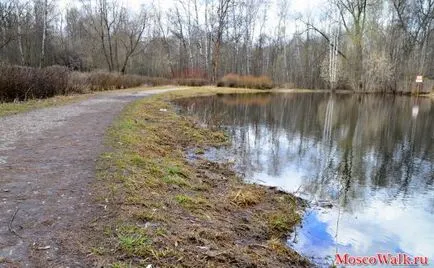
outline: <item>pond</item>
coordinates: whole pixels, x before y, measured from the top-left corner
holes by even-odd
[[[226,128],[232,139],[232,144],[227,148],[213,149],[206,152],[206,156],[213,160],[234,162],[235,168],[251,182],[278,187],[305,199],[311,204],[304,215],[302,223],[288,239],[288,244],[300,253],[321,266],[332,263],[336,252],[347,253],[357,256],[370,256],[380,252],[392,253],[406,253],[412,256],[425,256],[434,260],[434,107],[429,99],[396,96],[317,93],[283,93],[267,94],[253,94],[225,95],[184,99],[176,101],[183,111],[198,118],[203,124]]]

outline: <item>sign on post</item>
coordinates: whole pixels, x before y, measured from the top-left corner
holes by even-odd
[[[417,90],[416,94],[418,95],[421,92],[423,88],[423,77],[422,75],[418,75],[417,77],[416,75],[416,80]]]

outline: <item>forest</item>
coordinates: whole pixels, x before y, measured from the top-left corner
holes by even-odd
[[[424,75],[424,91],[430,91],[434,84],[430,79],[434,79],[434,0],[327,0],[324,4],[308,13],[303,14],[293,11],[290,0],[263,1],[259,0],[176,0],[164,2],[143,1],[138,9],[116,0],[83,0],[76,2],[66,2],[51,0],[0,0],[0,88],[5,88],[13,80],[32,69],[41,69],[40,72],[55,65],[80,81],[80,72],[101,72],[114,73],[119,77],[132,74],[139,83],[143,82],[138,76],[166,79],[199,79],[216,84],[224,75],[231,74],[269,77],[274,85],[284,88],[331,89],[345,89],[357,92],[387,92],[394,93],[407,92],[414,89],[416,75]]]

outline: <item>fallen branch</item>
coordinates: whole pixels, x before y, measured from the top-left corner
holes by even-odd
[[[15,235],[21,238],[23,238],[12,228],[13,222],[19,210],[19,207],[17,207],[12,217],[9,222],[8,226],[8,230]]]

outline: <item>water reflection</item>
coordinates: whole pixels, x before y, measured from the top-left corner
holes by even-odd
[[[313,94],[276,94],[228,95],[180,100],[178,104],[207,124],[226,127],[233,138],[232,148],[209,151],[208,155],[221,160],[228,156],[227,150],[237,157],[236,167],[250,180],[268,185],[278,186],[318,204],[333,204],[325,207],[316,206],[306,213],[302,226],[290,240],[290,244],[305,255],[319,257],[318,262],[328,261],[326,256],[334,256],[335,252],[346,252],[358,255],[368,255],[380,252],[405,252],[412,255],[423,255],[434,259],[434,204],[434,128],[433,124],[434,112],[431,101],[427,99],[413,99],[405,97],[342,94],[338,95],[317,93]]]

